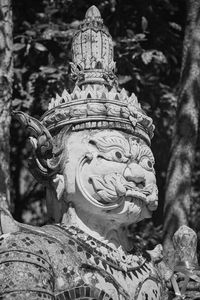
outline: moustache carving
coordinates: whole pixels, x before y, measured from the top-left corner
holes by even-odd
[[[126,180],[121,174],[117,173],[111,173],[103,176],[96,175],[90,176],[90,180],[96,193],[99,197],[98,201],[103,204],[116,203],[120,202],[123,198],[128,200],[132,202],[136,199],[142,200],[148,206],[150,210],[155,210],[157,206],[157,188],[155,184],[150,184],[145,186],[141,188],[137,186],[134,182]]]

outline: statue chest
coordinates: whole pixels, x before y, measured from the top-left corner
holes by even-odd
[[[128,271],[124,271],[118,270],[109,264],[104,263],[97,258],[95,264],[92,257],[85,263],[82,261],[79,267],[68,267],[68,275],[66,271],[66,282],[59,277],[57,279],[57,287],[56,298],[57,300],[70,299],[92,299],[127,300],[157,300],[162,299],[162,287],[160,282],[154,273],[151,265],[146,263],[141,267],[136,270]],[[64,289],[59,292],[59,284],[66,284]]]
[[[122,252],[117,253],[105,245],[90,237],[86,236],[79,232],[74,235],[73,230],[65,240],[63,251],[57,252],[52,260],[55,264],[56,275],[55,286],[55,290],[56,300],[73,299],[82,299],[86,300],[92,299],[97,300],[101,299],[125,300],[157,300],[161,299],[162,289],[162,285],[152,264],[141,257],[131,255],[127,256]]]

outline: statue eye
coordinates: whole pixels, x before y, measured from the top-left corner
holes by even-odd
[[[118,151],[117,152],[116,150],[115,155],[117,159],[121,159],[122,158],[122,154]]]
[[[149,159],[146,157],[142,158],[140,161],[140,165],[144,168],[149,171],[152,171],[153,169],[153,162]]]
[[[99,153],[97,157],[100,158],[102,158],[109,161],[113,161],[119,163],[126,163],[128,161],[129,157],[130,156],[125,155],[122,151],[119,150],[117,151],[113,149],[114,150],[103,153]]]
[[[148,167],[151,168],[153,167],[152,163],[149,159],[147,162]]]

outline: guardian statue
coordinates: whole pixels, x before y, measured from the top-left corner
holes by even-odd
[[[88,300],[163,300],[163,282],[156,264],[162,257],[161,249],[151,256],[144,257],[133,252],[133,242],[131,238],[130,225],[150,217],[157,206],[158,196],[154,167],[154,157],[150,148],[154,127],[152,120],[143,112],[135,94],[129,96],[125,89],[118,89],[118,80],[114,73],[115,65],[113,58],[113,45],[111,37],[104,25],[100,13],[93,5],[87,12],[84,20],[73,38],[71,72],[75,82],[74,90],[70,94],[65,90],[50,101],[48,110],[39,121],[20,112],[14,114],[30,134],[29,140],[33,151],[29,163],[30,169],[36,178],[46,186],[48,214],[56,225],[47,225],[40,228],[21,224],[15,221],[8,212],[1,210],[0,265],[0,299],[59,300],[77,299]]]

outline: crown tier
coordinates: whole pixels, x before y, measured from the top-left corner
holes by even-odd
[[[104,127],[120,129],[131,133],[141,137],[150,145],[150,139],[153,135],[154,126],[152,123],[152,119],[147,116],[143,112],[135,94],[131,94],[130,98],[124,88],[119,93],[114,86],[109,92],[106,87],[95,85],[88,85],[81,88],[76,86],[70,95],[65,89],[60,97],[57,93],[56,99],[52,99],[49,105],[49,110],[42,118],[43,123],[51,132],[65,125],[73,124],[73,127],[77,124],[81,125],[73,128],[79,130],[87,128],[106,128]],[[83,125],[87,122],[87,126]]]

